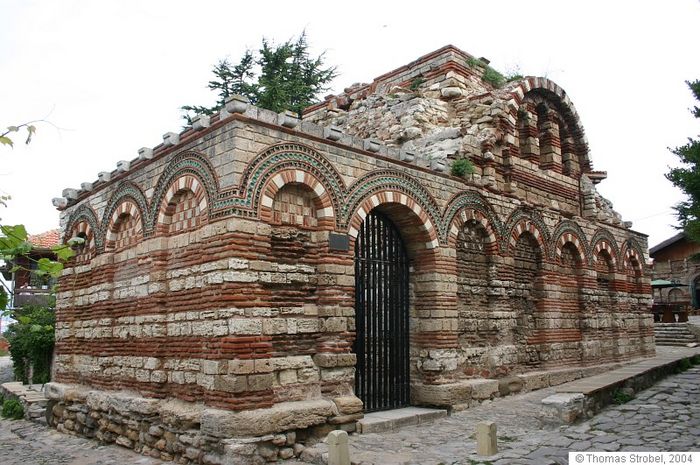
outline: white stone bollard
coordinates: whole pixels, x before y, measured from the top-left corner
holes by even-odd
[[[328,456],[328,465],[350,465],[350,461],[348,443],[348,432],[341,430],[334,430],[329,433],[326,440],[329,449]]]
[[[481,456],[489,456],[494,455],[498,452],[497,443],[497,428],[495,422],[482,422],[477,424],[476,438],[477,440],[477,454]]]

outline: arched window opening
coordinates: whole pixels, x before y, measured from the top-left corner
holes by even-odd
[[[614,270],[610,254],[606,250],[602,250],[597,254],[596,267],[596,276],[597,288],[602,291],[611,291],[614,278]]]
[[[516,321],[514,331],[515,342],[524,349],[523,355],[525,364],[533,367],[541,364],[539,351],[536,346],[528,347],[536,329],[536,312],[540,306],[542,299],[542,252],[538,242],[531,233],[525,232],[517,240],[514,253],[514,290],[511,302]]]
[[[484,312],[488,312],[489,302],[489,294],[491,257],[488,240],[488,234],[484,226],[474,220],[468,220],[458,234],[456,247],[457,257],[457,295],[460,320],[460,336],[465,344],[473,346],[482,346],[497,336],[496,331],[483,331],[479,329],[478,321],[489,317]]]

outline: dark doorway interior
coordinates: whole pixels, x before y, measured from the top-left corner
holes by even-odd
[[[410,384],[409,369],[409,263],[405,246],[397,228],[387,216],[378,212],[372,212],[364,219],[355,246],[355,302],[357,338],[355,342],[355,352],[357,356],[357,369],[355,383],[356,394],[364,403],[367,412],[399,408],[409,405]]]

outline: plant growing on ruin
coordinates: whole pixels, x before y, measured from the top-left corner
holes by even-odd
[[[184,111],[183,118],[190,124],[193,117],[200,114],[212,115],[222,109],[226,99],[235,94],[246,96],[254,105],[277,112],[291,110],[300,115],[304,108],[318,101],[319,94],[327,90],[329,84],[337,75],[335,67],[326,67],[324,63],[324,54],[314,57],[310,56],[306,33],[302,33],[297,39],[291,39],[279,45],[274,44],[264,38],[258,51],[247,50],[236,66],[227,59],[219,61],[212,71],[216,77],[208,82],[208,88],[217,92],[217,101],[213,106],[187,105],[180,108]]]
[[[422,84],[426,82],[426,80],[420,76],[413,79],[410,84],[409,89],[413,91],[416,91]]]
[[[674,208],[681,227],[685,231],[689,238],[695,241],[700,241],[700,139],[688,138],[688,143],[670,150],[681,160],[682,166],[672,169],[666,174],[666,178],[683,191],[686,196],[686,200],[678,203]],[[696,100],[700,101],[700,80],[686,82]],[[696,118],[700,118],[700,107],[694,106],[690,111]]]
[[[454,176],[463,177],[466,175],[474,173],[474,166],[468,158],[461,158],[463,159],[458,159],[453,162],[451,168],[451,174]]]
[[[498,88],[503,86],[506,82],[506,78],[500,72],[489,66],[485,66],[484,72],[481,79],[490,84],[494,87]]]

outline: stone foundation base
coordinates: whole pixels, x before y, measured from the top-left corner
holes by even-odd
[[[83,386],[48,383],[45,388],[48,397],[47,416],[48,423],[61,431],[96,439],[105,443],[114,443],[152,457],[174,461],[181,464],[226,465],[260,464],[299,456],[307,446],[317,442],[333,429],[353,431],[357,420],[363,417],[361,401],[354,397],[345,397],[281,403],[269,408],[238,412],[209,408],[203,405],[181,401],[144,398],[135,393],[98,391]]]

